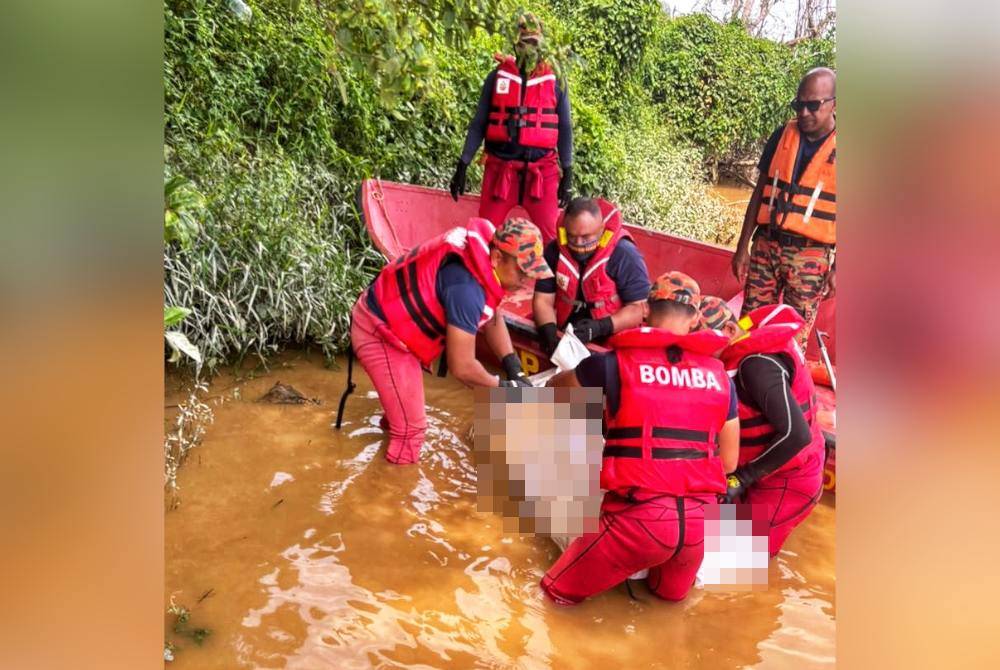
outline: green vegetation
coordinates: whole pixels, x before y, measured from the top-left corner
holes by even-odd
[[[371,176],[444,188],[447,184],[494,52],[510,52],[510,20],[518,6],[508,0],[246,0],[253,15],[240,16],[223,0],[165,0],[165,306],[189,311],[170,311],[171,328],[188,339],[208,369],[252,353],[263,360],[285,342],[318,342],[329,354],[346,344],[349,308],[382,263],[366,237],[354,199],[361,180]],[[547,47],[569,83],[573,107],[578,192],[604,195],[617,202],[630,222],[710,240],[718,239],[726,214],[703,180],[704,168],[753,149],[784,117],[799,74],[812,64],[832,64],[831,42],[786,47],[751,38],[737,25],[718,25],[699,15],[670,20],[653,0],[544,0],[528,7],[546,23]],[[469,171],[470,187],[477,189],[482,171],[475,163]]]

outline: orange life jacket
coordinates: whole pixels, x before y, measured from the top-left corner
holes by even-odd
[[[762,174],[765,184],[756,223],[760,225],[774,225],[780,228],[823,243],[836,244],[836,130],[831,132],[801,174],[796,183],[790,183],[798,155],[801,137],[797,127],[797,121],[793,119],[787,123],[768,167],[766,176]]]
[[[486,133],[486,140],[500,142],[516,142],[522,146],[551,149],[557,147],[558,133],[558,123],[556,89],[556,76],[547,64],[540,62],[526,82],[522,80],[521,74],[514,58],[510,56],[498,57],[499,62],[492,93]]]
[[[588,261],[581,277],[576,263],[567,245],[566,231],[560,219],[557,230],[557,240],[559,255],[556,268],[556,321],[560,329],[564,328],[575,307],[579,284],[583,282],[583,295],[593,319],[600,319],[617,313],[622,306],[615,282],[607,273],[608,261],[622,238],[633,239],[622,225],[620,213],[613,205],[600,201],[601,211],[604,220],[605,230],[595,254]]]

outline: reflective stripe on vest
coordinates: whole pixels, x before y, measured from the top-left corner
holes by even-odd
[[[527,81],[523,82],[514,57],[507,56],[500,59],[491,96],[486,133],[486,140],[505,143],[513,142],[522,146],[551,149],[556,147],[558,140],[558,121],[556,91],[556,78],[547,64],[541,62]]]
[[[774,225],[786,230],[823,243],[836,244],[836,131],[831,132],[802,172],[797,183],[790,183],[799,153],[801,139],[796,120],[792,120],[786,125],[766,173],[761,175],[764,185],[756,223],[760,225]]]
[[[729,409],[729,388],[721,362],[706,353],[699,353],[686,347],[704,351],[719,347],[726,338],[702,332],[696,336],[676,336],[653,328],[641,328],[621,332],[609,341],[618,359],[621,388],[621,403],[616,415],[605,414],[607,429],[600,487],[619,492],[635,488],[673,495],[720,492],[725,491],[725,480],[718,454],[717,438]],[[677,364],[669,361],[666,350],[669,346],[680,348],[682,354]],[[649,369],[672,368],[678,374],[650,375]]]
[[[590,308],[591,318],[598,319],[618,313],[622,305],[615,282],[607,273],[608,263],[621,239],[632,239],[622,224],[620,213],[616,207],[601,203],[605,231],[598,249],[587,265],[581,278],[568,246],[562,221],[557,222],[559,234],[556,242],[559,249],[559,258],[556,269],[556,321],[560,328],[564,328],[575,309],[585,307]],[[581,281],[584,301],[577,300]]]

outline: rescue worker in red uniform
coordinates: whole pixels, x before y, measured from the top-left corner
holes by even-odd
[[[669,272],[657,279],[649,295],[649,326],[624,331],[609,339],[614,351],[585,358],[576,369],[560,373],[549,382],[553,386],[598,386],[604,388],[606,433],[600,484],[605,491],[598,530],[575,539],[542,579],[541,588],[559,604],[573,604],[618,585],[637,572],[648,569],[647,586],[660,598],[677,601],[684,598],[692,586],[704,555],[704,512],[726,489],[725,472],[735,469],[738,452],[738,424],[735,391],[720,361],[711,355],[726,344],[726,337],[715,331],[690,332],[698,323],[699,288],[695,281],[683,273]]]
[[[739,466],[728,474],[725,502],[742,502],[767,506],[769,526],[769,554],[775,556],[793,529],[807,517],[821,497],[825,443],[817,417],[817,405],[812,377],[794,335],[804,326],[803,317],[788,305],[775,305],[759,308],[738,321],[721,298],[706,296],[701,305],[701,328],[724,332],[732,341],[719,355],[728,373],[734,377],[739,400],[740,438]]]
[[[544,254],[546,261],[556,277],[536,282],[533,300],[533,313],[543,351],[550,356],[558,344],[558,329],[565,329],[568,323],[573,323],[575,335],[583,342],[602,341],[615,333],[641,325],[644,307],[650,286],[647,267],[641,254],[622,223],[618,208],[582,197],[573,199],[566,209],[557,231],[557,238],[546,245]]]
[[[792,104],[796,117],[776,130],[767,142],[758,165],[760,178],[750,200],[732,264],[735,276],[745,284],[743,308],[744,315],[762,306],[783,303],[791,305],[805,321],[796,338],[804,351],[821,302],[834,294],[837,204],[836,165],[836,74],[828,68],[816,68],[804,75]]]
[[[541,236],[536,226],[524,219],[510,219],[497,230],[488,220],[473,218],[466,227],[456,227],[420,245],[387,265],[360,297],[352,310],[352,351],[370,377],[385,412],[383,426],[390,434],[386,457],[390,462],[404,464],[417,462],[424,439],[426,420],[421,372],[445,351],[447,368],[457,379],[470,386],[528,386],[502,317],[496,310],[505,293],[518,290],[525,282],[552,276],[543,259]],[[502,362],[507,377],[506,381],[490,373],[475,359],[475,344],[477,331],[482,330],[492,350]]]
[[[465,193],[467,168],[485,137],[486,162],[478,215],[495,223],[503,221],[513,207],[521,205],[541,231],[546,242],[554,238],[559,208],[565,206],[571,197],[573,148],[569,98],[565,86],[541,57],[542,25],[531,13],[518,16],[514,57],[497,55],[498,67],[486,77],[476,113],[469,125],[465,144],[450,185],[451,196],[457,201],[460,194]]]

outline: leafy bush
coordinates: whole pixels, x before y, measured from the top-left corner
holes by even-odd
[[[751,150],[791,115],[787,104],[794,97],[800,77],[813,66],[834,66],[832,43],[825,40],[813,40],[800,43],[793,47],[750,36],[740,23],[719,24],[707,16],[695,14],[663,22],[645,74],[645,81],[654,101],[662,105],[663,110],[681,136],[703,149],[710,160],[718,160],[727,155]]]
[[[494,52],[511,52],[510,20],[518,0],[313,0],[248,0],[253,16],[242,20],[217,0],[165,0],[165,306],[192,310],[176,327],[199,349],[209,370],[235,355],[265,356],[286,342],[319,342],[329,353],[346,344],[349,308],[380,266],[353,202],[361,179],[372,176],[441,188],[447,186]],[[722,210],[701,179],[701,162],[762,140],[785,114],[789,86],[803,69],[832,58],[829,41],[790,49],[745,36],[737,26],[720,26],[698,16],[669,20],[654,0],[542,0],[531,7],[545,23],[547,46],[570,84],[578,191],[615,199],[629,221],[708,240],[717,239]],[[475,163],[468,176],[471,189],[479,185],[482,171]]]

